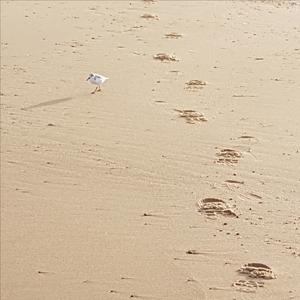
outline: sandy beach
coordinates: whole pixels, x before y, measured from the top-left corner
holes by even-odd
[[[135,1],[1,1],[1,300],[90,300],[109,299],[231,300],[300,299],[300,100],[300,3],[295,1]],[[99,92],[91,94],[94,87],[85,80],[92,71],[110,77]]]

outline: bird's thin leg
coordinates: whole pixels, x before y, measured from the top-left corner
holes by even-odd
[[[97,90],[98,86],[97,86],[94,91],[91,92],[91,94],[95,94],[95,93]]]
[[[98,89],[97,91],[99,91],[97,92],[101,91],[101,88],[99,84]]]

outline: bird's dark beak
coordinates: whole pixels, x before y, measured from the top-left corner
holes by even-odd
[[[90,75],[86,80],[87,81],[90,79]]]

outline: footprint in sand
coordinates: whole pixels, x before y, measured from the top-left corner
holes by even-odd
[[[231,149],[225,148],[225,149],[218,150],[220,151],[215,155],[218,157],[216,161],[216,163],[231,164],[236,164],[242,156],[238,151]]]
[[[206,81],[198,80],[191,80],[185,83],[186,86],[185,87],[186,90],[197,90],[202,89],[206,84],[207,86],[207,82]]]
[[[173,109],[179,113],[179,117],[182,118],[184,118],[186,121],[186,123],[193,124],[201,122],[206,122],[207,120],[202,113],[197,112],[193,110],[185,110]]]
[[[162,62],[167,61],[167,62],[174,61],[178,61],[178,60],[174,55],[170,55],[165,53],[159,53],[153,56],[154,59],[162,61]]]
[[[264,282],[251,280],[246,280],[240,279],[242,280],[238,280],[231,285],[236,288],[236,290],[243,292],[249,293],[253,293],[256,292],[257,288],[262,287],[264,286]]]
[[[260,263],[250,263],[246,264],[236,271],[240,272],[239,273],[248,275],[251,278],[270,279],[274,279],[277,277],[276,276],[270,267],[264,264]]]
[[[230,208],[226,202],[220,199],[214,198],[206,198],[199,201],[198,202],[198,208],[199,212],[203,212],[205,215],[210,216],[215,216],[218,214],[228,217],[233,217],[238,218],[237,214]]]
[[[164,35],[166,36],[164,37],[168,38],[172,38],[177,39],[182,37],[182,35],[174,32],[172,32]]]

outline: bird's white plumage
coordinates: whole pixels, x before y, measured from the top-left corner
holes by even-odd
[[[91,73],[87,79],[87,81],[88,81],[92,84],[100,86],[102,84],[109,78],[95,73]]]

